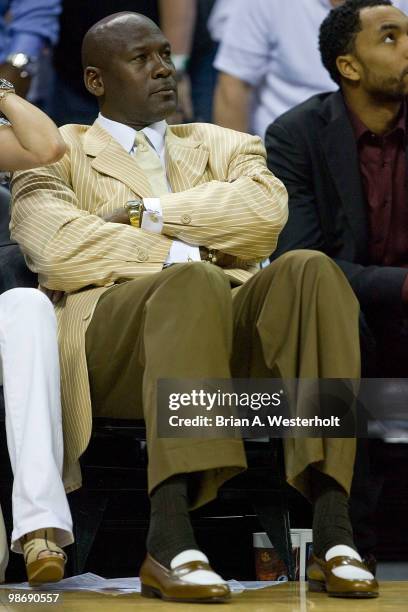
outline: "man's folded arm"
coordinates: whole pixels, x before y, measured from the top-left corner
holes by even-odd
[[[48,288],[72,292],[88,286],[100,286],[117,281],[137,277],[141,272],[140,263],[144,264],[142,273],[157,272],[157,264],[164,264],[174,238],[196,245],[219,250],[246,261],[263,259],[275,248],[278,235],[287,218],[287,193],[283,185],[266,167],[263,146],[258,138],[240,134],[234,156],[227,157],[228,169],[220,172],[220,180],[211,181],[179,193],[172,193],[161,197],[164,225],[162,234],[150,233],[123,224],[106,222],[98,216],[78,208],[78,201],[71,186],[70,165],[71,151],[58,163],[46,168],[15,173],[12,183],[13,200],[11,226],[12,237],[20,243],[30,269],[39,274],[40,283]]]
[[[153,271],[166,260],[172,241],[164,235],[147,233],[128,225],[106,222],[98,216],[78,208],[76,195],[69,186],[69,160],[65,157],[60,162],[46,168],[15,173],[12,182],[13,203],[10,228],[12,237],[20,244],[30,269],[39,274],[39,282],[46,288],[71,292],[90,286],[102,286],[116,281],[134,278],[140,275],[140,263],[144,264],[143,271],[148,273],[150,263]]]
[[[243,260],[262,260],[276,248],[277,239],[287,219],[287,192],[283,184],[266,168],[265,151],[260,138],[231,132],[232,137],[239,141],[228,164],[226,175],[220,180],[213,180],[184,191],[161,196],[164,225],[162,233],[194,245],[199,245],[233,255]]]

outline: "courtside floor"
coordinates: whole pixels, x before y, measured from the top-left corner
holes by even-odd
[[[306,583],[286,583],[270,588],[234,595],[230,603],[220,604],[174,604],[143,598],[137,594],[118,596],[103,595],[95,593],[73,592],[61,594],[60,601],[55,604],[9,604],[7,591],[0,591],[0,612],[7,611],[33,612],[43,610],[51,612],[61,610],[72,612],[114,612],[121,611],[172,612],[188,612],[192,611],[203,612],[210,610],[216,612],[343,612],[348,610],[352,612],[406,612],[408,608],[408,581],[380,582],[381,594],[378,599],[364,600],[351,600],[330,598],[323,594],[308,594]]]

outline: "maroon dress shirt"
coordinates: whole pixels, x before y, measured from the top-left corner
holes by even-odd
[[[407,190],[406,128],[407,112],[405,102],[402,107],[395,127],[387,134],[380,136],[373,134],[361,121],[356,115],[349,110],[351,122],[356,138],[360,169],[364,191],[366,196],[369,227],[369,249],[370,263],[378,265],[404,267],[408,267],[408,211]],[[408,276],[403,287],[402,295],[404,302],[408,302]]]

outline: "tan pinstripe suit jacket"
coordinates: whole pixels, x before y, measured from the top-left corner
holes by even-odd
[[[244,283],[252,274],[251,264],[264,258],[274,250],[279,233],[287,219],[287,196],[285,188],[266,167],[264,148],[259,138],[205,124],[192,124],[168,127],[166,135],[167,176],[173,192],[162,196],[165,235],[147,233],[127,225],[107,223],[100,218],[133,198],[153,196],[149,182],[134,160],[105,130],[96,123],[92,126],[69,125],[61,129],[69,150],[61,161],[49,167],[15,173],[12,184],[13,196],[11,234],[20,244],[30,268],[39,274],[39,282],[47,288],[64,290],[67,296],[55,307],[59,323],[62,396],[65,449],[64,477],[67,491],[80,487],[80,475],[77,460],[88,445],[91,429],[91,408],[85,350],[85,333],[99,297],[113,284],[160,271],[169,251],[172,237],[235,255],[243,261],[242,269],[228,270],[229,274]]]

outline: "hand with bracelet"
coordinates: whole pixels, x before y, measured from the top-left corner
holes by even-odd
[[[144,207],[141,199],[127,201],[122,208],[115,209],[114,211],[103,216],[103,219],[107,222],[129,224],[137,228],[141,227],[143,213]],[[209,263],[225,269],[237,267],[237,259],[235,256],[202,246],[200,246],[200,254],[202,260]]]
[[[59,160],[65,152],[66,146],[57,128],[50,118],[39,109],[16,94],[12,83],[0,77],[0,111],[7,122],[0,127],[0,167],[2,171],[12,171],[31,168],[50,164]]]
[[[226,253],[205,247],[200,246],[200,253],[202,260],[219,267],[225,269],[229,269],[238,267],[237,261],[237,257]]]

